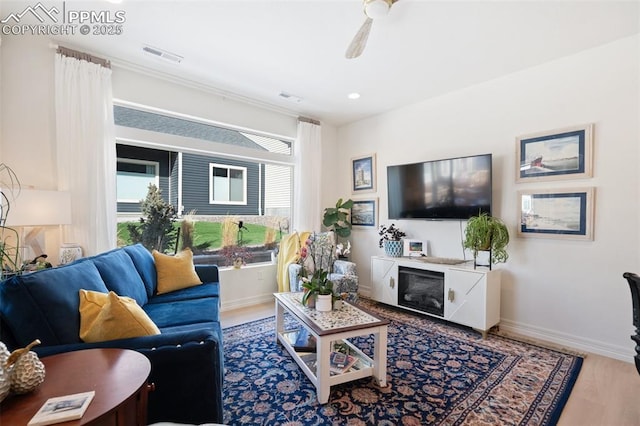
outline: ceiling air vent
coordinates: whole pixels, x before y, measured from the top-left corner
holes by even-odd
[[[302,102],[303,99],[302,98],[292,94],[284,92],[280,92],[278,96],[283,99],[287,100],[291,102],[298,103]]]
[[[143,46],[142,50],[147,54],[151,55],[155,57],[160,58],[167,61],[175,63],[180,63],[184,59],[182,56],[172,53],[168,52],[164,50],[153,47],[147,46]]]

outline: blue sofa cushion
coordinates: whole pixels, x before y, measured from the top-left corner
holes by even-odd
[[[146,287],[133,262],[131,257],[123,250],[117,249],[95,256],[92,260],[99,272],[107,288],[120,296],[126,296],[135,300],[139,306],[145,305],[148,301]]]
[[[81,342],[79,335],[80,322],[79,309],[79,290],[83,289],[101,292],[108,292],[99,272],[92,262],[79,262],[57,268],[44,270],[16,277],[4,283],[0,288],[0,300],[12,302],[0,304],[2,319],[9,327],[20,346],[25,346],[37,338],[46,346]]]
[[[205,283],[204,284],[178,290],[171,292],[153,296],[148,303],[153,304],[179,301],[184,300],[196,299],[204,297],[219,297],[219,283]]]
[[[134,245],[123,247],[124,251],[130,256],[146,288],[148,298],[151,298],[156,293],[157,279],[157,274],[154,260],[151,254],[142,244],[139,243]]]
[[[154,323],[160,328],[162,333],[164,328],[190,324],[210,322],[213,319],[219,319],[219,298],[215,297],[208,297],[199,299],[186,300],[156,304],[151,303],[144,306],[143,309],[149,316]]]

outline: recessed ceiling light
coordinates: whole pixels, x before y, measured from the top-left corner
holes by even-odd
[[[359,99],[361,95],[359,93],[355,92],[348,94],[348,98],[354,100]]]

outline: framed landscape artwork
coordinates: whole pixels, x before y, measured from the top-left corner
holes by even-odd
[[[351,222],[353,226],[375,227],[377,219],[377,199],[373,199],[369,200],[354,200],[351,212]]]
[[[518,192],[520,219],[517,233],[518,237],[531,237],[554,238],[586,240],[593,240],[593,222],[595,189],[591,187],[578,189],[535,190]]]
[[[516,140],[516,159],[516,182],[566,179],[587,178],[592,176],[593,124],[573,127],[519,137]]]
[[[352,193],[372,192],[375,191],[376,175],[376,161],[375,154],[371,154],[366,156],[352,159]]]

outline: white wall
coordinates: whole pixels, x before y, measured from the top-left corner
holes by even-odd
[[[342,160],[338,182],[329,182],[327,193],[350,194],[350,158],[373,152],[377,154],[378,190],[373,196],[379,198],[380,223],[387,223],[386,166],[396,164],[486,153],[493,153],[493,213],[508,223],[512,236],[509,248],[510,260],[502,266],[502,328],[629,361],[633,353],[630,294],[621,273],[628,271],[640,272],[639,157],[639,38],[632,37],[569,57],[348,125],[338,129],[338,137],[332,148],[340,148]],[[515,184],[515,139],[518,135],[595,122],[594,178],[539,184]],[[521,189],[596,186],[595,240],[590,242],[549,239],[521,239],[515,237],[518,216],[516,192]],[[394,221],[413,238],[429,239],[431,255],[461,258],[462,222]],[[376,230],[355,230],[352,238],[363,290],[369,290],[369,256],[380,254]]]

